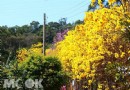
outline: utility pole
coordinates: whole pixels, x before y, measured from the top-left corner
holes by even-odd
[[[45,55],[45,32],[46,26],[45,28],[46,24],[46,14],[44,12],[43,19],[44,19],[43,24],[43,55]]]

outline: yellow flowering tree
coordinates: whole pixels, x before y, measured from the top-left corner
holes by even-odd
[[[81,80],[85,78],[87,82],[86,87],[91,88],[92,84],[92,82],[101,81],[99,84],[99,88],[105,81],[105,86],[108,85],[109,89],[111,90],[115,87],[110,86],[111,79],[104,76],[107,76],[105,72],[107,71],[104,68],[108,67],[108,63],[119,62],[126,63],[130,54],[130,44],[126,40],[124,37],[124,33],[129,29],[128,27],[130,23],[130,13],[126,12],[124,12],[124,10],[122,6],[118,7],[111,7],[110,9],[104,8],[97,10],[93,12],[87,12],[85,13],[84,24],[83,24],[76,26],[74,30],[69,31],[64,40],[58,43],[57,43],[56,47],[57,55],[61,61],[63,67],[66,72],[71,72],[72,74],[72,78],[75,79]]]

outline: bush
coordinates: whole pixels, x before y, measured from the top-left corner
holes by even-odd
[[[62,71],[62,69],[60,61],[55,57],[45,57],[38,55],[31,55],[23,61],[16,63],[18,62],[13,63],[13,65],[11,65],[9,69],[6,68],[5,70],[7,74],[8,77],[6,78],[20,79],[23,81],[21,82],[25,82],[25,80],[30,79],[30,78],[34,80],[35,79],[43,79],[42,84],[44,88],[44,90],[52,90],[53,87],[53,90],[59,90],[62,85],[66,84],[69,78],[68,77],[66,73]],[[24,85],[23,83],[23,87],[24,88],[25,88]]]

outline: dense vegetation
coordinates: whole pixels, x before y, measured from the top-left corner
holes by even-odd
[[[66,72],[65,74],[62,70],[62,67],[60,61],[55,57],[44,57],[42,53],[42,41],[43,35],[42,31],[43,29],[43,25],[40,25],[39,22],[35,21],[34,21],[29,24],[31,25],[16,26],[12,27],[2,26],[0,28],[0,53],[1,54],[0,59],[0,80],[2,84],[0,85],[3,85],[3,79],[20,79],[24,80],[21,82],[23,82],[29,78],[36,79],[43,79],[42,85],[43,85],[45,90],[51,90],[52,87],[55,90],[61,89],[60,88],[61,86],[67,84],[69,80],[68,81],[69,77]],[[52,47],[53,44],[60,41],[61,34],[64,35],[68,32],[68,30],[72,28],[76,25],[80,23],[82,23],[82,21],[78,20],[74,23],[73,24],[69,23],[67,25],[65,17],[64,19],[60,19],[59,22],[50,22],[46,24],[45,41],[45,47],[46,49]],[[26,88],[23,83],[22,85],[22,89],[26,89]],[[4,86],[0,86],[1,90],[2,88]]]
[[[1,48],[0,52],[1,56],[0,58],[4,63],[9,57],[10,61],[11,59],[15,59],[16,53],[17,50],[21,48],[28,48],[32,46],[30,45],[40,42],[42,42],[42,37],[43,37],[42,35],[43,25],[40,25],[40,23],[36,21],[33,21],[29,24],[31,25],[16,26],[12,27],[2,26],[0,28],[0,44]],[[79,20],[72,24],[70,23],[67,24],[65,18],[62,19],[60,19],[59,22],[50,22],[46,24],[46,38],[45,40],[46,44],[46,48],[48,48],[51,43],[52,45],[53,41],[54,38],[58,32],[62,32],[67,29],[73,28],[76,24],[83,22]]]
[[[37,80],[43,79],[42,84],[44,89],[47,90],[51,90],[52,87],[53,89],[54,90],[59,90],[62,85],[66,84],[69,78],[66,73],[63,72],[62,69],[60,61],[55,57],[44,57],[42,54],[42,47],[41,49],[42,44],[40,42],[39,44],[35,45],[37,44],[34,45],[29,49],[28,50],[24,48],[19,51],[17,57],[17,62],[16,60],[10,63],[10,65],[6,65],[3,70],[3,74],[4,72],[6,76],[3,75],[2,77],[11,79],[12,78],[17,79],[21,79],[23,83],[22,85],[22,89],[27,89],[24,84],[25,80],[29,79],[27,78],[35,79],[39,79]]]
[[[130,29],[129,27],[130,23],[130,17],[129,8],[128,6],[129,2],[123,2],[122,6],[119,5],[121,4],[116,3],[116,0],[108,0],[108,2],[109,8],[105,8],[103,3],[102,0],[92,0],[92,6],[96,3],[98,3],[100,9],[96,10],[93,12],[87,12],[85,17],[84,20],[84,24],[77,25],[74,30],[69,31],[66,36],[64,40],[56,44],[56,52],[55,52],[58,58],[60,59],[64,69],[64,71],[69,72],[71,72],[72,78],[78,80],[76,81],[81,83],[84,88],[92,90],[100,90],[98,89],[105,90],[117,90],[115,89],[127,90],[130,88],[129,85],[129,72],[130,72],[129,68],[130,62],[129,63],[130,49],[129,37]],[[78,88],[76,89],[81,89],[82,87]]]
[[[2,79],[7,78],[20,78],[24,80],[30,78],[34,79],[38,79],[42,78],[43,80],[42,84],[45,90],[60,90],[61,86],[64,85],[68,86],[68,83],[71,83],[71,81],[75,81],[73,88],[76,88],[76,90],[129,90],[130,88],[130,28],[130,4],[129,0],[92,0],[91,6],[88,13],[86,11],[84,21],[78,21],[73,24],[67,24],[65,18],[61,19],[58,23],[56,22],[51,22],[46,25],[46,56],[43,56],[42,51],[42,35],[42,26],[38,22],[34,21],[29,25],[31,26],[26,25],[21,27],[17,26],[9,28],[7,27],[1,27],[1,37],[2,55],[1,59],[5,62],[1,68],[2,70],[0,76]],[[27,89],[26,88],[23,84],[23,89]]]

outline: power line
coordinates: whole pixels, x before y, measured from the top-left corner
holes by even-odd
[[[86,3],[79,7],[74,9],[74,13],[76,10],[81,9],[82,7],[87,6],[87,4],[89,4],[90,2]],[[81,12],[76,13],[76,14],[72,15],[70,17],[74,16],[77,14],[87,11],[87,10],[81,11]],[[73,13],[73,12],[70,12],[70,13]],[[82,2],[80,4],[82,4]],[[85,0],[86,1],[86,0]],[[84,2],[84,1],[83,2]],[[87,8],[86,8],[87,9]]]
[[[77,4],[71,7],[71,8],[67,9],[67,11],[65,11],[62,13],[64,15],[65,18],[70,19],[70,18],[73,18],[85,12],[85,11],[87,11],[87,4],[89,4],[90,2],[88,2],[85,0],[81,2],[76,4]],[[86,6],[86,10],[81,11],[76,13],[75,13],[77,10],[80,10],[82,8]],[[53,14],[53,17],[59,18],[59,17],[62,18],[63,17],[57,16],[58,14]],[[87,3],[85,3],[86,1]],[[85,4],[84,3],[85,3]],[[69,16],[68,16],[69,15]]]
[[[72,12],[74,12],[79,9],[80,9],[85,6],[87,5],[85,4],[77,8],[73,9],[74,10],[66,14],[74,13]]]
[[[84,4],[84,2],[87,2],[86,0],[83,1],[71,7],[71,8],[69,8],[63,12],[60,13],[63,13],[63,15],[66,15],[72,13],[78,10],[78,9],[81,9],[82,7],[86,6],[86,8],[88,3],[86,3]],[[53,16],[57,16],[57,14],[55,14]],[[83,3],[83,4],[82,3]]]
[[[69,12],[65,14],[64,13],[64,17],[71,18],[72,18],[78,15],[83,13],[83,12],[87,11],[87,9],[76,13],[74,12],[76,11],[87,5],[89,3],[85,4],[79,7],[74,9],[74,11]],[[53,17],[59,17],[57,16],[53,15],[55,16]],[[70,16],[65,16],[67,15],[68,15]]]
[[[68,9],[67,10],[67,11],[72,9],[80,5],[85,2],[87,1],[85,0],[81,2]]]
[[[76,13],[75,14],[68,17],[68,18],[72,18],[78,15],[84,13],[82,12],[86,12],[84,11]]]

